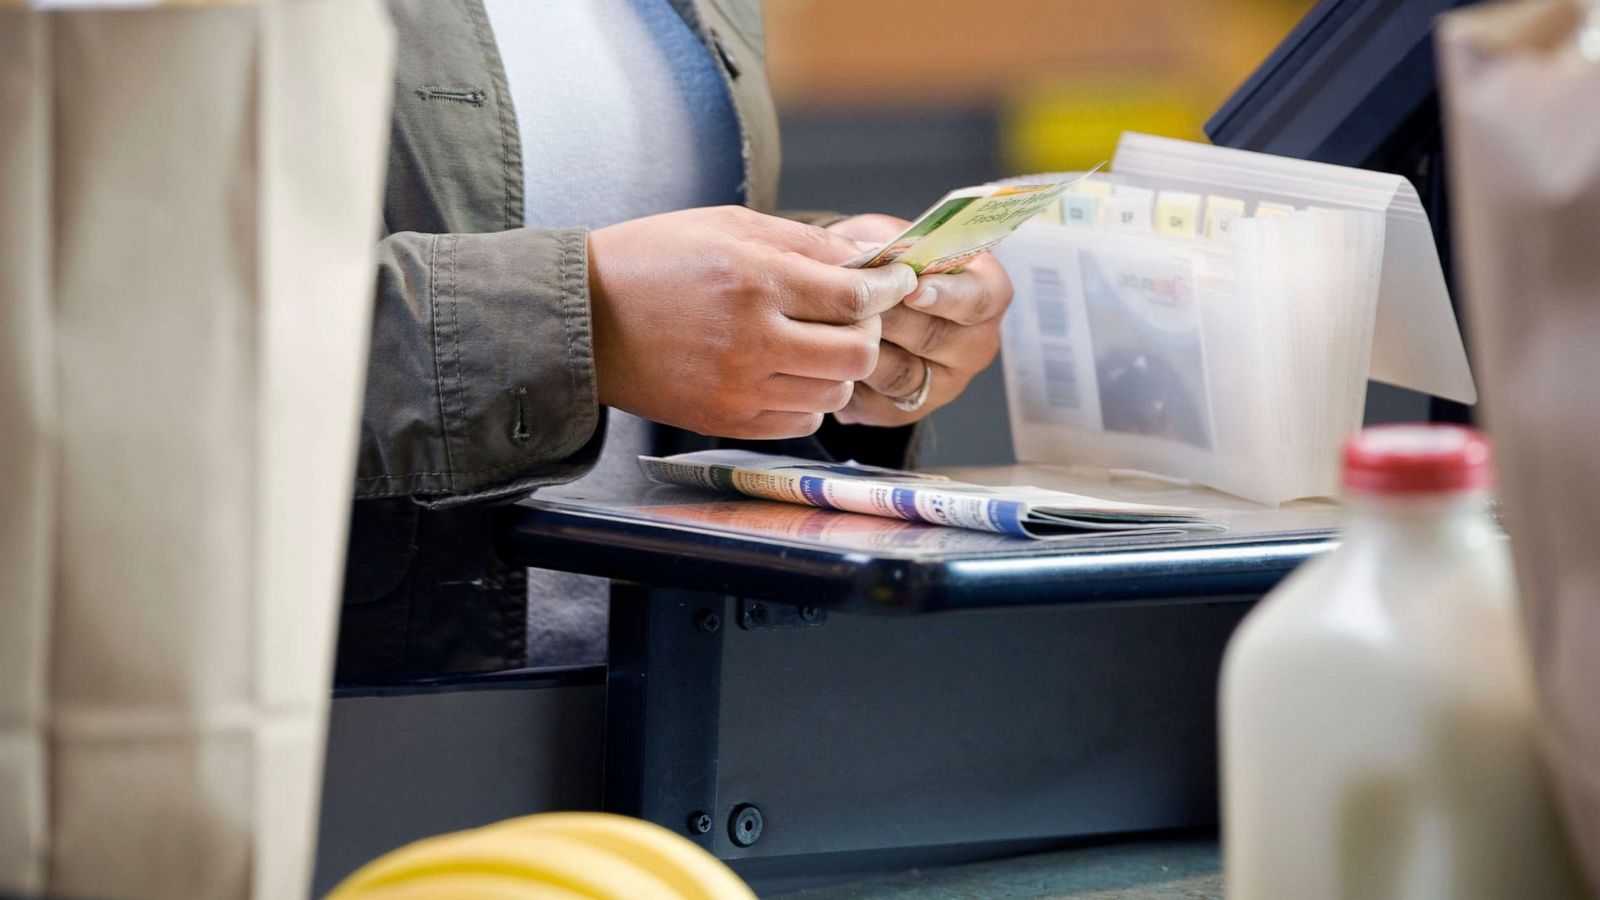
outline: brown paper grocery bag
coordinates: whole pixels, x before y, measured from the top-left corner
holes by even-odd
[[[0,889],[76,897],[294,897],[308,890],[336,605],[367,343],[392,64],[392,36],[380,0],[270,0],[266,2],[49,11],[0,7],[0,485]]]
[[[1497,447],[1503,500],[1540,689],[1547,750],[1574,849],[1580,854],[1592,887],[1600,893],[1600,14],[1573,0],[1537,1],[1472,8],[1447,17],[1438,29],[1457,251],[1488,426]]]

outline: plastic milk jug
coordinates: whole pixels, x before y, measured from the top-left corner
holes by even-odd
[[[1228,646],[1221,685],[1225,878],[1229,900],[1318,900],[1322,898],[1483,898],[1487,900],[1582,897],[1537,754],[1532,676],[1517,612],[1507,546],[1489,517],[1490,462],[1487,442],[1474,430],[1450,426],[1403,425],[1369,428],[1345,447],[1343,482],[1349,510],[1342,546],[1292,575],[1248,616]]]

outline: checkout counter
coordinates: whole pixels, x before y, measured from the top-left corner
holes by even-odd
[[[600,497],[554,489],[503,512],[496,526],[499,551],[515,563],[613,578],[609,668],[538,671],[342,690],[332,717],[318,886],[398,843],[443,830],[548,809],[599,809],[636,815],[680,832],[727,861],[763,895],[810,884],[1037,851],[1092,836],[1214,828],[1217,819],[1215,693],[1224,644],[1251,604],[1297,565],[1334,545],[1335,508],[1313,503],[1238,517],[1223,534],[1000,543],[991,535],[847,515],[861,526],[821,537],[809,524],[841,514],[641,483]],[[1008,467],[947,472],[963,480],[1082,487],[1081,479],[1062,469]],[[737,527],[705,529],[695,502],[748,508]],[[1228,498],[1198,491],[1194,502],[1226,507]]]
[[[680,832],[727,861],[762,895],[919,867],[995,859],[1119,834],[1197,834],[1205,847],[1217,822],[1216,686],[1224,645],[1250,606],[1301,563],[1335,546],[1336,512],[1316,505],[1257,515],[1220,534],[994,546],[953,537],[935,550],[908,552],[862,540],[816,541],[802,527],[712,531],[624,514],[639,500],[625,489],[613,497],[576,496],[554,489],[502,512],[496,546],[509,562],[613,578],[609,667],[531,671],[340,688],[333,710],[316,886],[322,891],[360,863],[411,839],[508,817],[555,809],[601,809],[639,816]],[[1207,126],[1214,143],[1405,174],[1418,188],[1437,230],[1447,223],[1430,41],[1432,19],[1459,1],[1324,0]],[[1057,471],[1010,468],[948,472],[963,481],[1066,487]],[[1435,400],[1433,419],[1464,419],[1465,408]]]

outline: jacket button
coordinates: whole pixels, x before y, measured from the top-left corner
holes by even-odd
[[[741,69],[734,55],[717,32],[711,31],[712,42],[718,55],[729,74],[731,78],[736,79],[740,77]]]

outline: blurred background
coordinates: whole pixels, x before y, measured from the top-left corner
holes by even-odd
[[[1011,175],[1081,169],[1110,158],[1124,129],[1203,141],[1202,125],[1311,7],[1311,0],[874,0],[766,0],[768,68],[782,117],[784,148],[783,207],[915,215],[947,190]],[[960,400],[933,415],[922,461],[928,465],[1001,463],[1014,460],[998,363],[979,377]],[[908,23],[900,37],[893,23]]]

